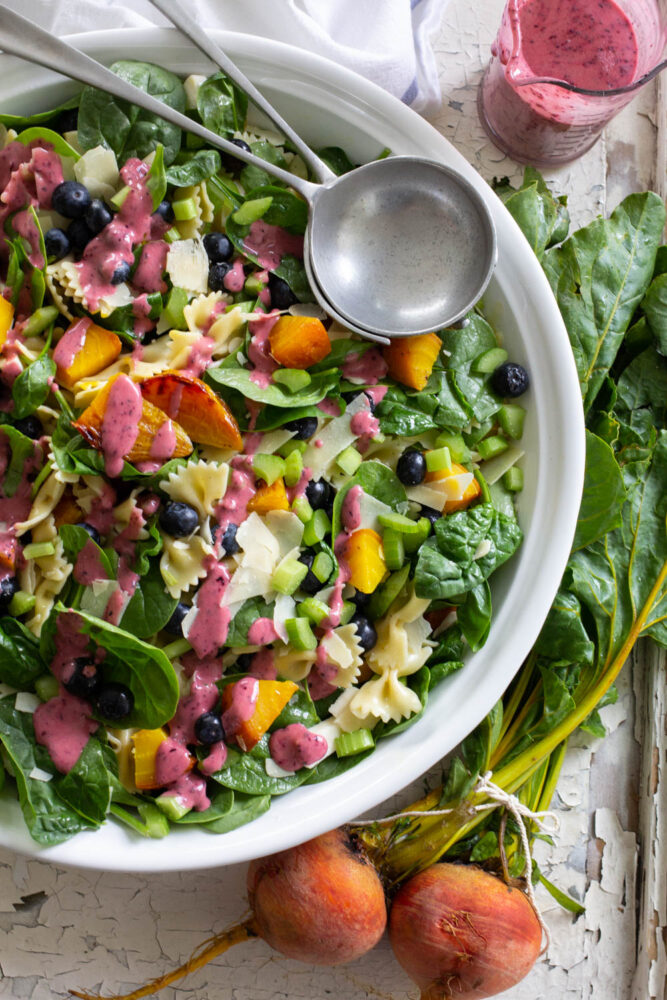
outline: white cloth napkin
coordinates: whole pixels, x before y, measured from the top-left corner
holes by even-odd
[[[268,37],[295,45],[327,57],[339,64],[350,68],[378,84],[422,114],[431,115],[439,108],[441,97],[435,58],[429,38],[438,27],[447,0],[186,0],[188,11],[203,25]],[[107,28],[133,27],[167,23],[148,0],[133,0],[126,5],[109,0],[2,0],[5,4],[50,30],[62,34]]]

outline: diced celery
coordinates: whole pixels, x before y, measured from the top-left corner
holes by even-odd
[[[507,361],[509,356],[507,351],[499,347],[488,349],[478,356],[473,362],[470,369],[475,373],[480,374],[488,374],[492,372],[499,366],[503,364]]]
[[[179,656],[189,651],[192,647],[186,638],[182,637],[162,648],[162,652],[171,660],[175,659]]]
[[[524,480],[523,470],[513,465],[504,475],[502,481],[506,489],[512,492],[519,492],[523,490]]]
[[[308,568],[305,564],[294,558],[284,558],[273,574],[271,582],[272,588],[284,595],[291,595],[296,591],[308,572]]]
[[[387,514],[382,513],[378,515],[378,522],[382,527],[391,529],[398,533],[413,536],[420,533],[419,522],[397,513],[392,512]]]
[[[393,572],[401,569],[405,561],[405,552],[403,536],[396,531],[390,528],[386,528],[383,534],[383,547],[385,560],[387,568]]]
[[[298,516],[302,523],[307,524],[311,519],[313,515],[313,510],[306,496],[302,495],[296,499],[292,505],[292,511]]]
[[[508,441],[502,437],[495,435],[484,439],[477,444],[477,449],[482,459],[487,460],[506,451],[509,446]]]
[[[172,202],[172,207],[176,221],[188,221],[197,217],[197,207],[193,198],[186,198],[182,199],[177,199]]]
[[[9,604],[9,612],[13,617],[18,617],[32,610],[36,603],[36,599],[35,595],[29,594],[25,591],[19,590],[13,596]]]
[[[264,282],[260,281],[256,274],[251,274],[246,279],[244,285],[244,290],[251,295],[258,296],[265,286]]]
[[[273,375],[274,382],[284,385],[289,391],[294,393],[303,389],[309,385],[311,381],[311,376],[307,371],[300,369],[279,369]]]
[[[317,639],[312,631],[308,618],[302,617],[298,617],[285,620],[285,626],[289,642],[298,651],[313,650],[317,649]]]
[[[41,333],[55,321],[59,315],[58,309],[54,306],[45,306],[35,310],[22,328],[21,335],[25,338],[35,336]]]
[[[186,290],[180,287],[174,286],[170,292],[163,313],[163,320],[173,329],[186,329],[187,327],[183,311],[188,302],[188,294]]]
[[[44,542],[36,542],[30,543],[23,548],[23,554],[26,559],[37,559],[51,556],[55,554],[55,544],[49,540]]]
[[[521,438],[523,433],[526,412],[523,407],[518,404],[504,404],[500,409],[498,413],[498,422],[501,428],[508,437],[517,440]]]
[[[274,199],[270,196],[266,197],[247,201],[234,212],[231,217],[233,221],[240,225],[249,225],[253,222],[261,218],[268,210]]]
[[[314,625],[318,626],[324,619],[328,617],[330,610],[329,606],[324,602],[314,597],[309,597],[303,601],[298,605],[298,609],[301,615],[305,615]]]
[[[331,522],[326,511],[322,509],[319,509],[314,512],[312,517],[305,526],[303,536],[303,543],[307,546],[312,546],[323,540],[331,530]]]
[[[131,189],[128,185],[125,185],[116,192],[110,199],[111,204],[117,209],[121,208]]]
[[[429,535],[431,530],[431,524],[428,518],[422,516],[417,523],[419,530],[418,534],[404,535],[403,540],[404,548],[406,553],[410,554],[418,550]]]
[[[32,485],[31,492],[31,500],[34,500],[44,482],[48,477],[52,470],[52,464],[48,461],[42,468]]]
[[[156,805],[168,818],[174,822],[178,821],[190,811],[192,807],[188,805],[183,799],[177,795],[167,793],[163,793],[154,800]]]
[[[180,240],[182,238],[178,228],[172,227],[164,234],[163,239],[170,244]]]
[[[264,480],[267,485],[271,485],[284,475],[285,471],[285,460],[278,455],[258,453],[253,456],[253,470],[256,476]]]
[[[330,555],[325,552],[319,552],[315,557],[312,564],[311,571],[320,582],[324,584],[330,577],[334,569],[334,564]]]
[[[444,470],[448,471],[451,470],[452,461],[450,452],[448,447],[444,446],[437,449],[425,452],[426,467],[429,472],[435,472]]]
[[[461,434],[442,432],[436,439],[436,448],[448,447],[452,461],[458,463],[467,463],[470,459],[470,452]]]
[[[60,690],[59,682],[53,674],[47,673],[37,678],[34,683],[35,691],[43,703],[58,695]]]
[[[284,477],[286,485],[292,487],[296,486],[300,479],[303,471],[303,462],[302,455],[298,450],[293,450],[284,461],[285,472]]]
[[[362,463],[362,455],[352,446],[348,446],[337,456],[336,463],[341,470],[349,476],[353,475]]]
[[[344,601],[341,608],[340,615],[340,624],[343,625],[348,624],[352,618],[357,612],[357,607],[352,601]]]
[[[478,427],[473,427],[464,433],[464,439],[470,449],[476,447],[477,442],[484,438],[489,433],[493,426],[494,422],[491,418],[483,423]]]
[[[334,745],[336,753],[339,758],[356,755],[374,747],[375,743],[372,733],[369,729],[363,728],[350,733],[343,733],[336,737]]]
[[[303,455],[307,447],[307,441],[291,439],[287,441],[277,449],[277,453],[286,459],[292,452],[297,451]]]
[[[389,609],[407,582],[410,570],[410,564],[406,564],[401,570],[392,574],[375,592],[372,597],[368,607],[369,616],[373,619],[381,618]]]

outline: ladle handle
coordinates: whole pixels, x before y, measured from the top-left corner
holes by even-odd
[[[321,184],[334,179],[336,175],[312,150],[254,85],[213,40],[207,32],[200,27],[177,0],[151,0],[152,4],[179,30],[218,66],[225,72],[227,76],[243,90],[257,107],[265,113],[290,141]]]
[[[0,4],[0,47],[4,51],[111,94],[115,97],[141,107],[168,122],[199,137],[209,144],[245,162],[258,167],[295,189],[310,203],[320,187],[260,158],[225,139],[126,81],[84,53],[46,31],[22,16]]]

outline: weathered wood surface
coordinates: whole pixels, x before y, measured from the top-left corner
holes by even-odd
[[[544,892],[537,891],[552,937],[548,953],[522,984],[504,996],[517,1000],[664,1000],[667,977],[667,877],[665,864],[667,699],[664,658],[642,647],[621,677],[619,703],[602,711],[610,734],[602,743],[574,737],[569,748],[555,805],[562,824],[555,849],[540,844],[538,858],[551,879],[586,904],[586,915],[575,919],[558,908]],[[242,915],[244,872],[242,865],[214,872],[145,876],[65,871],[4,852],[0,861],[0,996],[20,1000],[54,1000],[75,986],[110,992],[129,990],[186,957],[201,940]],[[162,996],[167,1000],[186,995],[195,1000],[360,1000],[364,997],[401,1000],[418,994],[395,962],[385,940],[373,953],[347,967],[327,971],[276,958],[261,941],[229,953]],[[652,186],[665,195],[667,156],[666,82],[657,101],[658,84],[649,87],[611,126],[603,140],[577,163],[546,175],[558,191],[568,193],[574,222],[581,225],[597,214],[610,211],[628,192]],[[475,116],[476,89],[502,9],[502,0],[452,0],[435,43],[445,98],[434,125],[459,148],[487,179],[506,174],[517,180],[522,171],[488,142]],[[388,809],[409,802],[421,791],[421,782],[386,805]]]

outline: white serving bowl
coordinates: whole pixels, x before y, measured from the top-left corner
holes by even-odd
[[[162,841],[143,840],[114,822],[55,847],[41,849],[28,836],[16,801],[0,797],[0,845],[59,864],[126,871],[165,871],[203,868],[243,861],[295,845],[369,810],[422,774],[465,737],[501,697],[536,638],[560,582],[569,553],[579,507],[584,467],[584,428],[579,384],[566,331],[543,271],[513,219],[470,164],[423,119],[375,85],[321,57],[278,43],[250,36],[214,32],[220,44],[313,146],[340,145],[358,162],[374,158],[385,146],[398,154],[415,154],[438,160],[460,171],[485,197],[497,227],[499,255],[497,270],[484,298],[485,313],[499,331],[512,359],[528,367],[532,388],[522,400],[528,411],[525,438],[525,487],[519,498],[519,517],[526,536],[518,554],[493,577],[494,616],[488,642],[462,669],[435,688],[423,718],[402,734],[382,741],[374,753],[357,767],[330,781],[298,789],[274,801],[269,812],[249,825],[224,835],[212,835],[197,827],[175,829]],[[148,60],[182,74],[212,71],[205,58],[174,30],[158,28],[87,33],[71,39],[76,45],[107,65],[117,58]],[[78,89],[69,81],[17,59],[2,57],[1,111],[26,114],[54,106]]]

